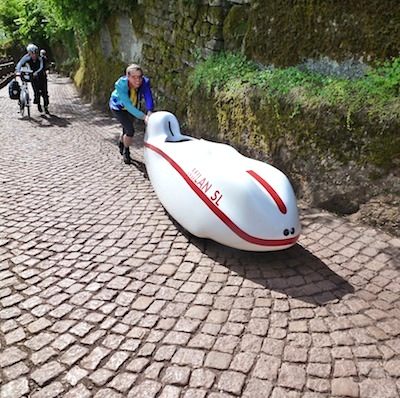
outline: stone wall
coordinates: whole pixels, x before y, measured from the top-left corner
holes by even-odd
[[[112,15],[97,35],[80,49],[81,67],[78,76],[85,75],[85,81],[79,79],[78,86],[82,87],[84,94],[93,99],[96,104],[106,103],[106,97],[111,86],[106,92],[102,92],[97,85],[90,82],[90,74],[82,71],[90,62],[86,58],[95,52],[94,48],[98,43],[100,51],[106,59],[111,59],[114,64],[117,59],[126,65],[133,62],[141,64],[147,76],[151,78],[153,85],[153,89],[158,109],[167,109],[184,117],[187,105],[186,84],[188,75],[196,63],[224,49],[223,28],[223,23],[229,11],[234,4],[245,4],[246,1],[237,0],[233,2],[226,0],[185,0],[173,1],[139,0],[133,6],[130,14]],[[98,66],[107,80],[117,79],[124,69],[112,70],[102,60],[98,60]]]
[[[195,1],[167,1],[147,0],[142,2],[145,9],[144,42],[143,51],[143,65],[147,73],[151,76],[154,83],[154,88],[159,106],[177,113],[182,117],[185,113],[187,105],[186,83],[188,75],[196,63],[204,59],[213,53],[221,51],[224,47],[222,30],[224,21],[231,5],[229,1],[221,0]]]
[[[400,2],[396,0],[366,0],[361,3],[348,0],[337,2],[317,0],[267,0],[138,0],[133,3],[131,13],[111,16],[107,25],[99,32],[101,51],[106,57],[119,58],[125,63],[140,62],[152,80],[157,102],[160,107],[171,110],[185,119],[187,106],[186,84],[188,75],[196,63],[221,50],[245,53],[251,59],[263,65],[288,66],[309,58],[327,57],[334,60],[361,59],[367,62],[379,58],[383,59],[398,55],[400,48]]]
[[[263,64],[273,63],[277,66],[283,66],[294,65],[307,58],[317,58],[324,56],[340,61],[353,58],[357,60],[362,59],[367,62],[374,59],[383,59],[393,56],[398,56],[400,48],[400,2],[396,0],[365,0],[361,1],[347,0],[334,1],[318,0],[292,0],[288,1],[276,0],[252,0],[248,19],[248,29],[245,40],[244,51],[249,57]]]

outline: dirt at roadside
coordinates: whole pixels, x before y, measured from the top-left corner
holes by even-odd
[[[393,194],[381,194],[372,198],[366,203],[361,205],[359,211],[347,217],[350,221],[369,225],[382,230],[395,236],[400,237],[400,197]]]

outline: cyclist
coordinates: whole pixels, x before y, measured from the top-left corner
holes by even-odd
[[[45,86],[44,87],[44,92],[46,93],[47,97],[47,106],[48,104],[48,91],[47,76],[49,69],[50,66],[49,63],[47,56],[46,50],[45,49],[41,49],[40,52],[40,56],[43,60],[43,65],[44,69],[43,73]],[[45,105],[45,109],[46,111],[46,107]]]
[[[44,106],[46,114],[49,114],[48,108],[49,102],[45,72],[45,67],[43,58],[39,56],[39,50],[37,46],[33,44],[29,44],[26,49],[27,53],[21,58],[17,64],[16,69],[17,75],[20,75],[22,67],[27,64],[33,72],[33,77],[31,81],[34,93],[34,104],[37,104],[39,112],[43,111],[42,107],[40,103],[40,96],[42,96],[44,101]]]
[[[45,49],[41,49],[40,52],[40,56],[43,60],[43,66],[46,73],[49,69],[49,64],[46,51]]]

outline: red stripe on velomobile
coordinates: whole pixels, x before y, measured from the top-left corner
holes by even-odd
[[[282,214],[286,214],[287,213],[287,209],[283,201],[279,195],[272,187],[272,186],[256,173],[252,170],[248,170],[247,173],[248,173],[254,178],[266,189],[277,205]]]
[[[200,188],[195,184],[175,161],[159,148],[149,143],[143,143],[147,148],[152,150],[157,153],[170,163],[174,169],[178,172],[196,194],[209,208],[222,222],[242,239],[250,243],[262,246],[283,246],[293,244],[298,240],[299,236],[291,238],[274,240],[272,239],[264,239],[255,237],[248,234],[233,222],[228,216],[212,203]]]

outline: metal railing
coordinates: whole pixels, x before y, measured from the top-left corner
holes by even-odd
[[[8,84],[12,79],[14,77],[15,71],[15,63],[13,62],[7,62],[3,63],[0,63],[0,88],[2,88]]]

